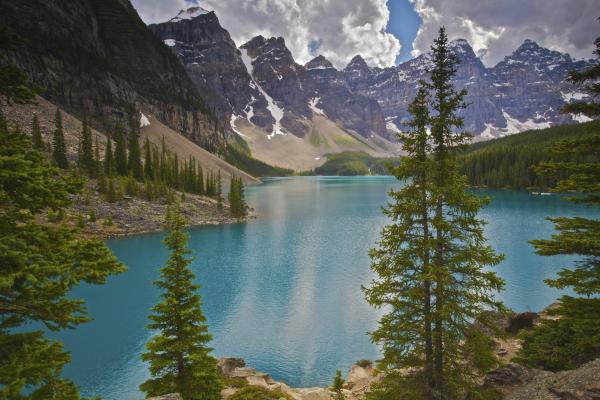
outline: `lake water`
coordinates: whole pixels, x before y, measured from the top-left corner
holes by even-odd
[[[191,229],[190,245],[197,256],[192,266],[202,287],[203,307],[213,335],[214,356],[243,357],[249,365],[293,386],[327,385],[337,369],[346,372],[357,359],[377,359],[378,351],[365,333],[376,326],[378,312],[367,305],[359,288],[371,280],[367,251],[374,245],[385,221],[379,208],[387,202],[387,191],[398,183],[391,177],[298,177],[266,180],[263,185],[247,188],[247,200],[260,217],[247,224]],[[147,370],[139,356],[150,334],[145,328],[150,308],[157,302],[158,292],[152,283],[167,258],[167,252],[161,242],[162,233],[108,241],[109,246],[129,270],[102,286],[81,286],[72,295],[85,298],[93,320],[75,330],[57,334],[72,354],[72,363],[66,367],[65,374],[79,384],[84,395],[98,395],[107,400],[126,400],[143,398],[137,388],[147,377]],[[578,215],[600,217],[597,210],[563,201],[557,196],[534,196],[523,192],[487,191],[495,200],[480,213],[487,222],[486,232],[491,244],[507,258],[496,270],[507,282],[507,290],[499,295],[507,305],[517,311],[538,310],[553,302],[560,293],[545,286],[543,281],[568,263],[568,258],[536,256],[527,240],[550,237],[553,225],[543,219],[547,216]]]

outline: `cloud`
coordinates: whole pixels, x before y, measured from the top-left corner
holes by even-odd
[[[361,54],[370,65],[383,66],[392,66],[402,46],[396,37],[385,31],[389,18],[389,12],[385,0],[199,0],[198,5],[215,11],[223,27],[229,31],[238,46],[255,36],[261,34],[266,37],[283,36],[297,62],[303,64],[320,54],[326,57],[338,68],[343,68],[355,54]],[[167,1],[161,0],[133,0],[134,5],[146,23],[167,21],[186,5],[184,0]]]
[[[598,0],[520,0],[411,0],[423,21],[413,45],[413,56],[428,51],[441,25],[446,27],[450,39],[463,38],[468,40],[476,52],[483,56],[484,63],[489,66],[496,64],[513,51],[527,38],[534,40],[543,46],[556,50],[569,53],[576,58],[592,58],[593,40],[600,35],[600,25],[596,19],[599,15]]]

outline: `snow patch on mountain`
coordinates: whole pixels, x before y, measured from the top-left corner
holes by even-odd
[[[552,125],[550,122],[542,121],[544,122],[536,122],[531,118],[523,122],[511,116],[506,112],[502,109],[502,113],[507,123],[507,128],[501,130],[506,134],[513,134],[521,132],[528,130],[534,130],[548,128]]]
[[[402,132],[398,127],[394,121],[395,117],[391,117],[393,118],[386,118],[386,126],[387,130],[397,134],[403,133]]]
[[[243,138],[248,139],[249,137],[236,129],[235,124],[237,120],[237,119],[242,118],[234,114],[232,114],[230,120],[230,125],[232,130],[238,135]]]
[[[190,20],[199,16],[202,15],[209,14],[207,13],[211,12],[201,7],[191,7],[186,10],[182,10],[178,13],[176,17],[172,18],[169,22],[179,22],[185,20]]]
[[[271,134],[267,136],[270,140],[274,135],[285,135],[285,132],[282,130],[281,121],[284,115],[284,110],[277,105],[271,96],[266,93],[259,83],[252,80],[250,86],[259,90],[259,91],[267,101],[267,108],[271,115],[275,120],[272,130]],[[253,67],[252,64],[252,58],[248,54],[248,49],[241,49],[242,60],[246,67],[251,78],[252,78]],[[254,86],[251,84],[254,83]]]
[[[566,102],[570,102],[574,100],[576,101],[581,100],[589,96],[588,95],[588,94],[580,92],[573,92],[567,93],[561,92],[561,94],[563,98]]]
[[[571,114],[571,115],[573,119],[574,120],[580,123],[583,123],[593,121],[593,119],[583,114]]]
[[[144,114],[140,112],[140,127],[142,128],[148,126],[152,125],[151,124],[147,116]]]
[[[164,42],[164,44],[170,47],[172,47],[176,45],[176,41],[173,39],[166,39],[162,42]]]
[[[325,111],[320,108],[316,105],[320,102],[321,98],[319,97],[314,97],[316,98],[312,98],[309,102],[309,107],[312,111],[314,114],[326,116]]]

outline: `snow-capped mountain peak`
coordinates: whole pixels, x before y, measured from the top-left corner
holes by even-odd
[[[199,16],[207,14],[211,12],[201,7],[197,6],[196,7],[192,7],[185,10],[182,9],[176,16],[168,22],[179,22],[185,20],[190,20]]]

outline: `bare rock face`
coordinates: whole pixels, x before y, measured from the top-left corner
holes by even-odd
[[[226,30],[222,28],[215,13],[204,10],[199,7],[193,7],[187,10],[182,10],[178,16],[165,23],[148,25],[150,29],[166,44],[179,59],[184,66],[189,76],[218,116],[227,118],[231,113],[239,115],[245,115],[245,111],[252,98],[261,100],[262,96],[258,90],[250,85],[251,79],[242,60],[240,52]]]
[[[585,94],[579,93],[575,87],[566,81],[569,71],[585,69],[593,65],[593,61],[573,61],[569,55],[543,48],[531,40],[526,40],[516,51],[492,68],[485,67],[466,40],[459,39],[449,43],[449,48],[459,59],[454,83],[458,89],[466,88],[468,92],[465,100],[470,105],[462,114],[465,120],[465,129],[485,139],[516,133],[520,131],[585,120],[585,118],[561,114],[560,108],[571,101],[585,99]],[[419,79],[428,79],[431,62],[429,56],[424,54],[392,68],[370,68],[359,55],[354,57],[344,71],[348,84],[352,90],[378,101],[386,119],[399,127],[409,118],[407,110],[409,104],[415,96]]]
[[[180,12],[178,16],[165,23],[150,25],[150,29],[168,46],[184,65],[188,74],[211,108],[222,119],[228,122],[237,117],[245,117],[253,124],[272,134],[289,133],[302,137],[309,132],[309,121],[315,112],[315,106],[335,122],[366,137],[373,135],[386,135],[385,121],[378,103],[374,100],[352,92],[346,82],[344,74],[336,69],[321,56],[304,66],[296,63],[283,38],[266,38],[258,35],[238,49],[227,31],[221,26],[215,13],[194,7]]]
[[[486,386],[500,391],[506,400],[600,400],[600,359],[596,359],[574,370],[555,373],[527,368],[513,363],[493,371],[486,376],[485,381]]]
[[[237,368],[245,368],[245,361],[240,358],[233,358],[227,357],[219,359],[217,364],[217,368],[220,374],[225,377],[231,377],[232,372]]]
[[[183,400],[182,396],[178,393],[172,393],[174,394],[169,394],[156,397],[147,398],[147,400]]]
[[[0,25],[7,27],[26,40],[25,44],[14,50],[0,50],[0,65],[14,63],[26,73],[34,85],[43,89],[43,97],[62,106],[66,110],[79,116],[86,113],[98,127],[116,120],[126,121],[138,117],[137,110],[150,112],[167,125],[209,149],[217,148],[223,138],[217,132],[214,121],[200,94],[175,56],[152,33],[141,20],[128,0],[84,0],[76,2],[62,2],[8,0],[0,2]]]

